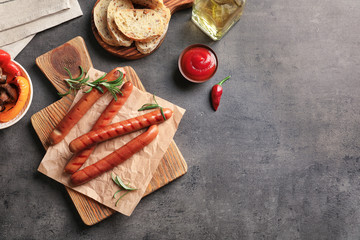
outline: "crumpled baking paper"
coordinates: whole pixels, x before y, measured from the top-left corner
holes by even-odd
[[[70,142],[77,137],[90,131],[93,125],[111,100],[112,96],[106,92],[92,107],[61,142],[53,146],[49,147],[37,170],[55,180],[95,200],[104,205],[125,215],[130,216],[143,196],[161,159],[168,148],[178,127],[185,110],[159,97],[155,97],[160,106],[172,109],[173,113],[172,117],[158,125],[159,129],[159,134],[149,145],[115,168],[82,185],[74,187],[70,182],[70,175],[64,172],[64,168],[72,155],[68,147]],[[154,110],[140,111],[137,110],[145,103],[153,103],[153,95],[149,93],[142,91],[134,87],[130,96],[113,120],[113,123],[144,114]],[[122,146],[147,129],[143,129],[99,144],[81,169],[103,158]],[[113,198],[114,193],[120,189],[111,178],[111,173],[118,175],[126,184],[130,183],[130,186],[138,189],[131,191],[120,200],[116,207],[115,204],[118,198]],[[94,80],[104,74],[96,69],[90,69],[88,75]],[[84,93],[80,90],[75,97],[73,104],[79,100]],[[122,191],[116,196],[118,197],[126,191]]]

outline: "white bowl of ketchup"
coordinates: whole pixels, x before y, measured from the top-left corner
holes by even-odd
[[[189,46],[183,50],[179,57],[178,64],[179,69],[184,78],[192,82],[197,83],[201,83],[205,82],[215,75],[218,65],[218,60],[216,55],[214,51],[209,47],[203,44],[194,44]]]

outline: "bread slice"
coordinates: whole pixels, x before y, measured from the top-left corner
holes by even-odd
[[[161,4],[154,10],[162,16],[163,20],[164,30],[163,34],[159,37],[158,37],[146,42],[142,41],[136,41],[135,44],[138,51],[143,54],[147,54],[152,52],[160,43],[165,36],[168,28],[169,23],[171,16],[170,10],[165,6],[165,5]]]
[[[160,14],[153,10],[149,9],[121,9],[116,12],[115,17],[115,22],[120,31],[126,36],[131,39],[137,41],[148,41],[162,35],[165,29],[164,28],[163,19]]]
[[[167,31],[168,25],[167,25],[165,30],[163,34],[159,37],[147,42],[142,42],[136,41],[135,44],[136,47],[139,52],[143,54],[148,54],[152,52],[152,51],[156,49],[165,36]]]
[[[159,3],[159,5],[157,5],[157,7],[152,10],[155,10],[164,20],[164,26],[166,26],[170,20],[171,16],[171,14],[170,9],[166,7],[163,3]]]
[[[133,40],[132,40],[127,37],[120,31],[116,25],[114,17],[115,13],[120,9],[132,9],[134,8],[132,2],[129,0],[111,0],[108,6],[107,13],[107,26],[110,34],[115,41],[121,46],[129,46],[132,44]]]
[[[111,0],[100,0],[96,5],[94,9],[93,15],[95,26],[97,29],[100,36],[103,40],[105,42],[110,45],[117,46],[119,45],[113,38],[110,33],[107,26],[107,12],[108,6]]]

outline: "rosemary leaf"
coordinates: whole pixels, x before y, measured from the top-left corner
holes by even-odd
[[[116,201],[115,205],[116,207],[118,203],[121,198],[122,198],[130,192],[128,191],[126,192],[122,195],[121,195],[117,201]]]
[[[119,192],[123,191],[123,189],[119,189],[118,192],[117,190],[113,196],[113,198],[116,198],[116,196]]]
[[[156,100],[155,95],[153,93],[153,98],[156,104],[159,105]]]
[[[89,79],[89,77],[87,77],[85,78],[78,82],[81,84],[85,84]]]
[[[80,74],[77,78],[71,79],[77,81],[78,81],[83,78],[84,74],[83,68],[80,66],[79,65],[80,70]],[[70,78],[72,78],[71,76]]]
[[[115,92],[111,91],[109,91],[115,100],[116,102],[118,100],[117,95]]]
[[[97,85],[93,87],[102,93],[104,93],[104,90],[101,88],[103,87],[101,87]]]
[[[71,89],[70,88],[67,92],[63,93],[64,94],[59,93],[57,94],[61,97],[63,97],[71,93]]]
[[[120,178],[119,176],[115,175],[112,173],[111,174],[112,180],[120,187],[126,190],[133,191],[131,190],[136,190],[138,189],[129,187],[129,184],[127,184],[127,185],[123,183],[123,182]]]
[[[83,93],[88,93],[92,91],[93,88],[91,87],[86,91]]]
[[[122,185],[118,182],[117,177],[117,176],[112,173],[111,174],[112,179],[120,188],[121,186]]]
[[[122,180],[117,176],[116,177],[117,182],[121,185],[120,186],[126,190],[132,191],[133,190],[138,190],[136,188],[132,188],[124,184]]]
[[[65,70],[68,74],[70,79],[72,79],[72,75],[69,69],[65,67],[64,68]]]
[[[138,110],[138,111],[142,111],[152,109],[159,108],[159,105],[157,104],[145,104],[139,109]]]
[[[165,120],[166,120],[165,113],[164,115],[163,109],[164,108],[160,107],[160,111],[162,115],[162,116],[164,119]]]
[[[151,103],[147,103],[143,105],[139,110],[138,108],[138,111],[142,111],[152,109],[159,108],[163,118],[165,119],[163,120],[166,120],[165,113],[164,115],[163,109],[157,102],[155,96],[156,95],[153,95],[153,99],[155,103],[156,104]]]

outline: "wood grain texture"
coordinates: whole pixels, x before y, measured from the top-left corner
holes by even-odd
[[[68,86],[66,84],[63,80],[64,78],[68,78],[68,75],[64,68],[68,68],[73,76],[78,76],[80,72],[79,66],[82,66],[85,71],[93,67],[92,61],[86,48],[85,43],[82,37],[77,37],[64,44],[42,55],[35,60],[37,65],[56,89],[59,93],[64,93],[68,90]]]
[[[94,9],[96,5],[100,0],[97,0],[95,4],[92,12],[91,25],[92,31],[97,41],[100,45],[103,48],[110,53],[116,56],[127,59],[132,60],[139,59],[147,56],[154,52],[156,49],[160,47],[162,43],[166,36],[165,36],[154,50],[147,54],[143,54],[138,51],[133,43],[130,47],[112,46],[104,42],[100,36],[95,26],[94,21],[93,15]],[[194,0],[163,0],[164,4],[170,9],[171,14],[173,14],[177,11],[188,8],[192,6]]]
[[[78,70],[74,65],[80,62],[86,71],[92,66],[91,61],[84,42],[80,36],[71,40],[63,45],[37,58],[36,62],[39,67],[54,85],[56,89],[63,91],[67,90],[64,86],[61,77],[65,73],[61,72],[61,67],[66,66],[70,69],[75,76]],[[187,165],[175,142],[172,141],[167,151],[161,160],[157,169],[144,195],[145,196],[151,193],[172,181],[183,175],[187,172]],[[48,142],[49,136],[51,132],[67,112],[72,102],[73,97],[65,97],[36,113],[31,118],[32,124],[45,149],[49,147]],[[86,225],[93,225],[112,215],[115,211],[82,194],[75,191],[70,188],[65,187],[76,208],[81,218]],[[124,67],[127,73],[125,79],[127,81],[131,81],[138,89],[145,90],[145,89],[133,68],[129,67]],[[73,54],[63,50],[65,49],[73,49],[69,45],[76,48],[80,54],[81,61],[68,61],[70,57],[68,56]],[[61,56],[68,60],[62,62],[60,58],[51,62],[53,51],[59,51],[60,48],[62,52]],[[55,67],[52,65],[56,62],[61,65]],[[68,46],[65,48],[61,47]]]

